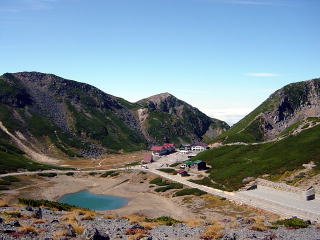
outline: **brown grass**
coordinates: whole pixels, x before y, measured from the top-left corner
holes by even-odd
[[[54,231],[54,236],[58,237],[62,236],[66,236],[68,232],[66,231],[68,230],[60,230],[55,232]],[[61,238],[56,238],[59,239]]]
[[[206,240],[218,239],[222,237],[223,235],[223,234],[222,230],[224,229],[220,222],[216,221],[213,221],[213,224],[207,227],[204,231],[201,237],[199,238]]]
[[[86,211],[84,215],[81,219],[82,220],[94,220],[95,218],[96,213],[91,211]]]
[[[0,202],[0,207],[8,207],[8,202],[4,200],[1,199]]]
[[[115,216],[111,214],[107,214],[103,216],[103,218],[108,219],[114,219],[115,217]]]
[[[126,164],[134,162],[141,161],[144,157],[146,151],[140,151],[136,152],[127,153],[115,154],[107,154],[94,161],[91,159],[81,159],[71,160],[73,161],[67,160],[62,162],[59,164],[63,165],[65,164],[70,166],[71,167],[83,169],[97,166],[100,161],[103,161],[100,168],[98,168],[98,170],[114,168],[121,167]]]
[[[191,227],[195,227],[200,226],[203,222],[203,220],[201,219],[183,219],[182,221],[186,223],[187,225],[187,226]]]
[[[265,231],[269,229],[269,227],[265,225],[265,222],[263,218],[261,217],[254,217],[253,220],[254,218],[254,223],[251,227],[250,229],[256,231]]]
[[[37,219],[33,221],[32,224],[32,225],[37,224],[46,223],[47,221],[43,219]]]
[[[160,222],[139,222],[140,225],[149,230],[150,230],[160,225],[164,225]]]
[[[138,215],[127,215],[123,217],[127,219],[132,223],[139,223],[144,221],[145,217],[146,216]]]
[[[84,227],[78,224],[79,223],[75,223],[71,225],[73,229],[76,234],[81,235],[84,231]]]
[[[72,225],[78,222],[77,219],[77,213],[73,211],[74,212],[71,212],[65,215],[61,218],[64,224],[68,224]]]
[[[38,233],[39,233],[35,227],[31,226],[23,226],[18,229],[18,233],[23,234],[27,234],[32,233],[36,235],[38,235]]]

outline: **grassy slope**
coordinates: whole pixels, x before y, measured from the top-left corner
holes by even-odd
[[[93,108],[88,108],[84,109],[92,116],[88,117],[84,112],[78,112],[75,107],[68,103],[68,108],[72,113],[75,120],[75,130],[79,133],[77,134],[85,133],[86,137],[94,140],[100,142],[104,146],[110,149],[115,150],[133,151],[140,150],[146,148],[146,143],[144,139],[132,130],[121,121],[116,115],[111,112],[101,110],[101,112]]]
[[[209,127],[210,125],[210,120],[205,115],[200,112],[196,113],[192,112],[189,108],[184,108],[184,110],[181,119],[175,115],[164,112],[158,111],[160,110],[151,111],[148,117],[148,131],[149,135],[153,137],[158,143],[162,143],[164,138],[166,138],[171,142],[176,144],[185,143],[191,143],[192,141],[188,135],[191,133],[201,138],[204,133],[199,130],[201,129],[194,127],[199,125],[199,121],[201,121]],[[213,127],[217,127],[221,123],[217,121],[213,122]]]
[[[0,173],[14,172],[20,169],[23,169],[31,171],[49,169],[51,169],[55,167],[53,167],[35,162],[24,156],[24,152],[23,152],[17,148],[12,145],[0,140]]]
[[[229,190],[236,190],[243,186],[242,180],[247,177],[257,177],[266,174],[276,175],[279,174],[302,167],[301,165],[306,162],[313,161],[320,166],[320,126],[319,126],[303,131],[299,135],[286,138],[278,142],[257,145],[237,146],[226,146],[206,151],[197,155],[196,159],[202,159],[213,167],[209,170],[210,174],[210,178],[220,185],[224,185],[224,189]]]
[[[277,104],[279,100],[277,94],[272,94],[269,98],[253,111],[240,121],[234,125],[228,130],[222,134],[216,139],[214,141],[220,140],[224,140],[225,143],[238,142],[256,142],[263,141],[263,135],[259,127],[260,123],[261,123],[259,118],[256,118],[260,113],[271,109]]]
[[[0,77],[0,119],[11,132],[27,130],[40,141],[46,142],[46,138],[60,150],[69,157],[80,157],[79,151],[87,148],[90,145],[75,135],[68,134],[56,126],[47,118],[41,116],[25,109],[25,105],[12,105],[9,99],[20,100],[27,105],[32,105],[32,101],[27,99],[29,95],[25,92],[23,87],[19,85],[11,85]],[[71,95],[79,97],[83,108],[93,117],[91,118],[87,116],[82,112],[78,112],[69,102],[67,104],[75,122],[74,130],[79,136],[83,136],[82,133],[87,137],[87,140],[99,143],[111,151],[123,149],[125,151],[134,151],[146,148],[146,143],[144,139],[131,129],[111,111],[107,109],[100,111],[96,104],[96,100],[91,96],[86,94],[81,90],[69,86],[67,90]],[[132,104],[123,99],[118,98],[119,102],[131,109],[137,108],[138,104]],[[17,111],[23,120],[19,121],[14,118],[13,110]],[[59,101],[63,101],[63,99],[56,99]]]
[[[280,101],[279,92],[286,96],[288,105],[283,111],[291,114],[295,110],[308,101],[308,95],[310,91],[310,87],[307,82],[298,82],[287,85],[279,90],[273,94],[264,102],[253,111],[240,121],[233,126],[227,131],[221,135],[216,139],[212,142],[219,141],[224,141],[225,143],[240,142],[248,142],[246,143],[260,142],[264,140],[263,133],[260,126],[264,123],[262,119],[258,117],[260,113],[268,111],[274,109],[274,107],[278,105]],[[320,79],[313,79],[312,83],[316,89],[319,95],[320,93]]]

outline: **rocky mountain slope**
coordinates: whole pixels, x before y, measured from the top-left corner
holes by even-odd
[[[126,107],[125,101],[105,93],[96,88],[89,85],[61,78],[54,75],[32,72],[23,72],[25,73],[6,74],[1,77],[0,82],[0,119],[12,134],[13,133],[28,145],[38,152],[42,152],[48,154],[55,154],[63,153],[69,156],[96,156],[107,150],[112,151],[122,149],[126,151],[142,149],[146,147],[146,142],[141,133],[139,124],[131,110]]]
[[[22,72],[20,73],[8,73],[0,76],[0,121],[6,130],[0,129],[0,140],[9,141],[19,147],[24,146],[24,152],[34,152],[56,157],[95,157],[107,152],[133,151],[147,148],[151,144],[164,142],[162,137],[166,136],[168,141],[181,142],[189,142],[200,139],[210,128],[209,137],[214,136],[229,126],[217,120],[212,120],[198,110],[172,96],[159,105],[146,104],[145,99],[136,103],[131,103],[123,99],[108,94],[90,85],[62,78],[54,75],[35,72]],[[8,138],[6,131],[15,137]]]
[[[202,140],[205,138],[209,139],[217,136],[229,128],[228,124],[219,120],[210,118],[202,112],[183,101],[168,93],[164,93],[156,95],[141,100],[136,103],[143,107],[138,110],[139,114],[139,117],[143,131],[147,139],[159,143],[166,141],[170,141],[178,144],[181,143],[189,143]]]
[[[274,93],[264,102],[257,108],[219,137],[219,141],[224,141],[225,143],[238,142],[259,142],[271,140],[285,135],[297,128],[306,128],[306,122],[315,122],[320,116],[320,78],[307,81],[299,82],[290,84],[278,90]]]

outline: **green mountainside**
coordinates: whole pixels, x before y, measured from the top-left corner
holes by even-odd
[[[195,159],[200,159],[205,161],[213,167],[209,171],[209,177],[200,181],[205,184],[221,188],[227,190],[236,190],[244,185],[243,180],[248,177],[260,177],[265,174],[275,176],[283,174],[287,171],[303,168],[302,164],[312,161],[317,165],[316,169],[320,170],[320,125],[315,126],[305,130],[296,135],[289,136],[279,141],[254,145],[242,145],[224,146],[208,150],[197,155]]]
[[[51,166],[50,166],[43,164],[38,163],[33,161],[26,156],[25,153],[10,143],[10,139],[7,138],[4,132],[0,130],[0,138],[3,140],[0,140],[0,174],[1,174],[9,172],[13,172],[24,169],[30,171],[51,169],[55,167]]]
[[[215,141],[221,141],[225,143],[242,142],[250,143],[255,142],[259,142],[271,140],[283,135],[282,132],[287,131],[292,125],[297,124],[309,117],[320,117],[320,79],[314,79],[308,81],[293,83],[284,87],[272,94],[269,98],[253,111],[233,126],[227,131],[219,136]]]
[[[1,90],[0,91],[0,119],[7,128],[12,133],[20,132],[26,140],[26,144],[33,147],[38,152],[42,152],[46,154],[63,154],[70,157],[77,156],[96,156],[107,151],[131,151],[145,148],[147,143],[139,131],[139,126],[132,112],[125,106],[127,102],[107,94],[89,85],[69,80],[66,80],[51,74],[33,73],[25,73],[7,74],[3,75],[0,79]],[[51,153],[48,146],[54,146],[51,151]]]
[[[148,148],[151,144],[161,143],[165,140],[177,143],[184,142],[190,143],[194,140],[201,140],[203,135],[210,129],[209,139],[224,131],[229,126],[218,120],[213,120],[198,110],[172,96],[177,107],[183,109],[172,111],[175,107],[162,105],[162,108],[154,108],[147,106],[142,102],[134,103],[129,102],[124,99],[107,94],[96,88],[87,84],[65,79],[54,75],[35,72],[23,72],[19,73],[6,73],[0,77],[0,120],[4,127],[22,143],[33,151],[50,157],[66,159],[76,157],[96,157],[106,153],[117,153],[135,151]],[[18,166],[19,161],[30,161],[23,152],[9,151],[5,150],[1,161],[11,159],[12,164]],[[0,141],[13,147],[18,145],[5,132],[0,130]],[[148,110],[147,132],[141,117],[140,111]],[[28,169],[24,164],[19,166]],[[18,160],[16,165],[13,159]],[[37,163],[28,163],[30,166]]]
[[[144,120],[141,125],[143,126],[147,135],[154,141],[161,144],[164,141],[169,141],[177,144],[184,143],[189,143],[213,138],[226,131],[229,127],[227,123],[216,119],[212,119],[197,109],[168,93],[162,93],[136,102],[143,107],[143,118]]]

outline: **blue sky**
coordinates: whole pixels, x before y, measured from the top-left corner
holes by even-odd
[[[162,92],[169,92],[191,104],[211,116],[234,123],[256,107],[274,91],[288,83],[320,77],[320,27],[320,0],[88,0],[0,0],[0,73],[24,71],[40,71],[91,84],[111,94],[133,101]]]

